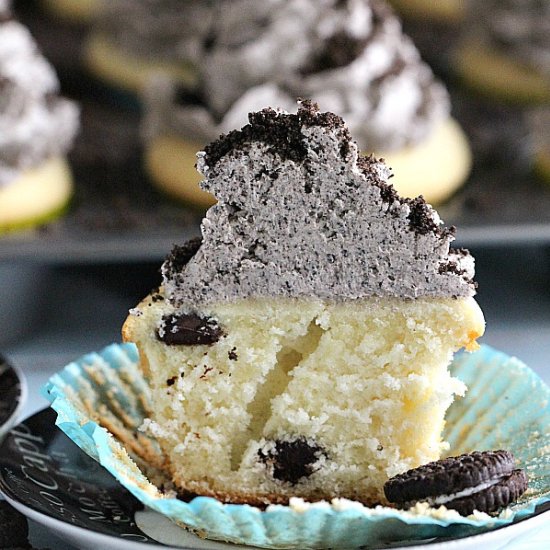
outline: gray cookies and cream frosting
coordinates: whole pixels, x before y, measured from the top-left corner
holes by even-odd
[[[466,251],[450,250],[454,231],[443,227],[437,213],[422,199],[401,199],[388,183],[390,172],[383,162],[361,156],[342,119],[331,113],[319,113],[315,105],[304,101],[295,115],[268,109],[250,115],[250,123],[242,129],[223,136],[198,155],[198,167],[205,177],[201,187],[217,196],[218,203],[208,210],[202,224],[203,243],[194,250],[177,246],[162,266],[164,290],[170,302],[176,307],[238,300],[251,297],[312,297],[331,300],[350,300],[376,296],[412,299],[420,297],[466,297],[475,294],[473,258]]]
[[[236,0],[217,2],[214,17],[203,19],[212,25],[205,35],[203,27],[196,33],[205,37],[195,59],[201,82],[201,103],[178,102],[174,87],[161,79],[153,83],[146,97],[147,112],[144,127],[149,137],[162,133],[171,133],[206,144],[221,133],[245,124],[248,113],[267,105],[292,111],[297,97],[313,98],[324,108],[344,117],[363,150],[391,151],[413,144],[427,137],[436,126],[448,117],[450,108],[448,94],[421,59],[411,40],[403,35],[399,20],[386,5],[376,0]]]
[[[550,2],[546,0],[485,0],[481,2],[471,2],[471,24],[469,28],[480,40],[484,41],[494,49],[502,52],[515,58],[519,61],[527,64],[550,77]]]
[[[52,67],[40,53],[33,38],[25,27],[10,16],[7,3],[0,0],[0,188],[15,180],[22,171],[36,167],[46,160],[67,153],[78,127],[78,109],[73,103],[58,96],[59,92],[59,83]]]

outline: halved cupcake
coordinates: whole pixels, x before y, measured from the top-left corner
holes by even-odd
[[[163,265],[163,286],[132,310],[123,328],[124,341],[135,342],[153,394],[153,413],[144,425],[162,445],[174,483],[182,493],[214,496],[222,501],[253,504],[286,503],[292,495],[311,500],[344,497],[370,504],[384,501],[382,486],[388,477],[438,458],[447,445],[441,438],[446,409],[466,388],[447,371],[454,352],[463,347],[473,350],[484,329],[483,315],[474,299],[473,260],[467,251],[449,249],[454,236],[424,199],[402,199],[388,183],[389,171],[383,162],[361,155],[342,119],[332,113],[320,113],[312,103],[303,102],[295,115],[269,109],[250,115],[250,124],[219,139],[198,155],[198,167],[205,177],[201,187],[218,199],[202,222],[202,239],[175,249]]]

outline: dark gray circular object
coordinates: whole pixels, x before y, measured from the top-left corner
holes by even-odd
[[[433,462],[398,475],[387,481],[384,487],[385,495],[390,502],[403,506],[409,506],[417,502],[425,501],[434,506],[443,505],[449,509],[453,509],[464,515],[469,515],[475,510],[488,513],[494,512],[510,504],[519,498],[527,488],[528,481],[524,470],[516,469],[514,456],[509,451],[499,450],[495,451],[475,452]]]
[[[24,547],[29,548],[27,539],[28,535],[28,525],[25,516],[21,514],[13,508],[6,502],[0,501],[0,548],[6,549],[14,547]]]

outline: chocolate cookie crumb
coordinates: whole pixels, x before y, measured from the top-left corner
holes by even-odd
[[[162,318],[157,334],[158,339],[168,345],[211,345],[217,342],[224,334],[221,328],[215,320],[209,317],[203,318],[196,314],[192,313],[191,314],[167,315]]]
[[[164,265],[164,269],[167,275],[167,276],[174,275],[181,271],[197,253],[202,243],[202,237],[197,237],[187,241],[183,246],[175,245],[170,254],[166,259]]]
[[[326,456],[322,448],[315,443],[311,443],[303,436],[291,441],[279,440],[275,442],[275,447],[266,451],[262,449],[258,450],[258,455],[261,461],[268,466],[272,466],[272,475],[274,479],[292,484],[296,484],[302,479],[311,476],[315,471],[315,465],[321,457]]]

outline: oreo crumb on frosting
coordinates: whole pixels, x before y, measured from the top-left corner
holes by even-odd
[[[169,255],[166,259],[164,265],[167,274],[176,274],[182,270],[198,251],[202,243],[202,238],[201,237],[191,239],[181,246],[176,244]]]
[[[413,199],[401,198],[389,183],[391,171],[383,162],[372,157],[362,157],[341,118],[331,113],[320,113],[314,102],[301,101],[297,115],[266,109],[250,115],[249,124],[222,137],[198,154],[198,169],[206,176],[201,186],[217,198],[218,203],[208,211],[202,225],[203,243],[191,253],[177,249],[163,265],[163,285],[169,301],[178,308],[186,303],[201,304],[255,297],[310,297],[340,301],[371,297],[395,297],[409,299],[421,297],[467,297],[475,294],[473,258],[466,252],[450,250],[455,228],[445,228],[436,212],[420,197]]]
[[[249,124],[239,130],[235,130],[226,135],[222,135],[219,139],[205,147],[205,161],[210,167],[214,167],[223,157],[232,151],[256,142],[263,143],[269,147],[269,152],[276,154],[283,160],[291,160],[295,162],[302,162],[306,160],[308,151],[305,141],[306,138],[302,131],[302,127],[321,126],[330,129],[338,129],[342,134],[342,143],[344,144],[350,141],[351,137],[342,119],[333,113],[319,113],[318,106],[310,101],[303,101],[297,114],[282,114],[270,108],[249,115]]]

